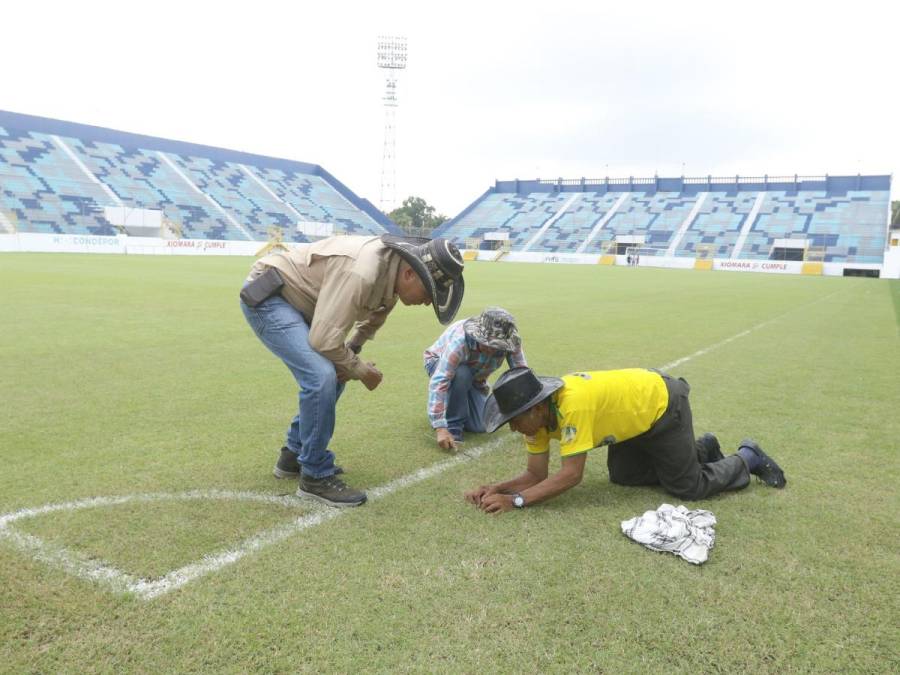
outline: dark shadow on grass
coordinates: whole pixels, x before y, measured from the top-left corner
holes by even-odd
[[[604,510],[623,508],[630,505],[631,509],[640,508],[641,512],[654,509],[665,502],[677,506],[683,504],[690,509],[700,509],[713,510],[714,504],[723,500],[733,498],[748,489],[724,492],[703,500],[691,501],[684,500],[668,493],[660,486],[626,486],[614,484],[600,476],[586,478],[578,487],[543,504],[542,508],[557,510],[582,506],[589,506]]]

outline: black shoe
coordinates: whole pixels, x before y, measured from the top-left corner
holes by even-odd
[[[771,487],[779,488],[784,488],[786,484],[786,479],[783,471],[777,463],[761,449],[759,445],[751,439],[744,439],[740,444],[739,448],[747,448],[760,458],[760,465],[756,470],[751,472],[767,485]]]
[[[702,450],[698,454],[699,463],[714,463],[725,458],[721,451],[719,442],[716,436],[711,433],[705,433],[697,439],[697,443],[701,446]]]
[[[304,496],[312,498],[334,507],[349,507],[358,506],[366,502],[367,496],[365,492],[353,489],[348,486],[340,479],[333,475],[317,479],[305,475],[301,475],[297,496]]]
[[[273,474],[276,478],[283,479],[299,478],[301,472],[300,465],[298,462],[297,455],[285,446],[281,448],[280,455],[273,469]],[[344,473],[343,467],[336,465],[334,467],[336,475]]]

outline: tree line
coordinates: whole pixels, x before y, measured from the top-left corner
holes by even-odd
[[[404,231],[406,235],[429,237],[432,231],[437,227],[448,220],[447,216],[437,213],[435,208],[427,203],[422,197],[410,196],[403,201],[401,206],[385,214]]]

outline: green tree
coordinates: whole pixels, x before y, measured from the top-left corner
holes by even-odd
[[[432,230],[447,220],[446,216],[436,213],[435,207],[431,206],[422,197],[410,196],[404,200],[401,206],[387,214],[406,234],[418,236],[429,236]]]

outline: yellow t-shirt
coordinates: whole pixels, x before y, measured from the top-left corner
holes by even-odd
[[[548,452],[551,438],[559,440],[561,457],[582,453],[599,446],[625,441],[647,431],[664,413],[668,404],[668,392],[663,378],[656,372],[635,368],[630,369],[583,372],[563,376],[564,386],[552,395],[552,402],[557,410],[557,428],[551,432],[543,428],[533,437],[526,437],[526,447],[531,454]]]

